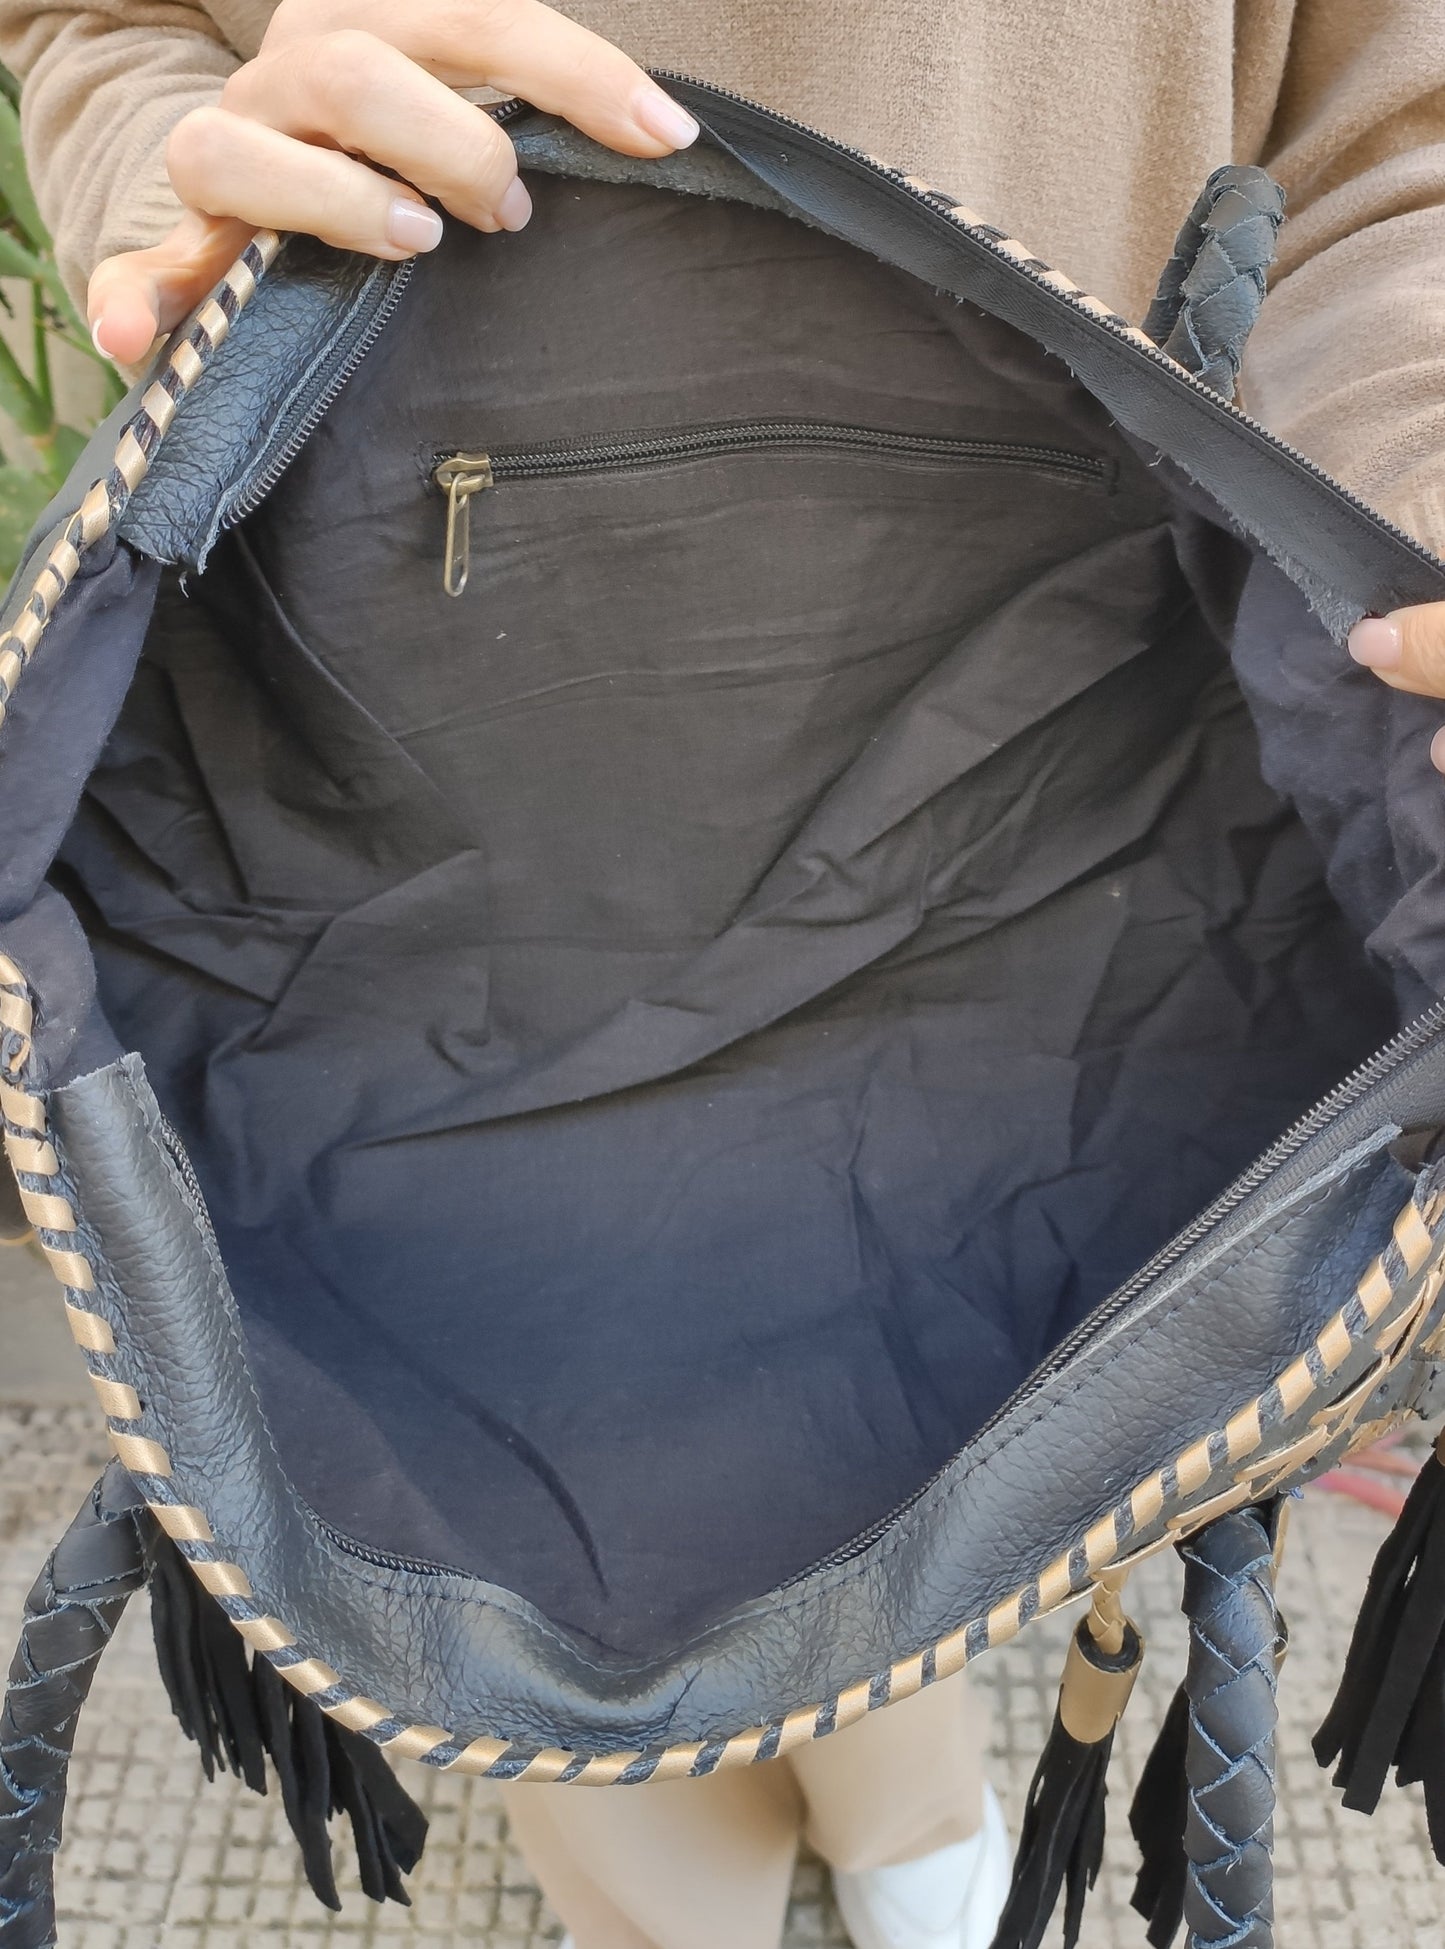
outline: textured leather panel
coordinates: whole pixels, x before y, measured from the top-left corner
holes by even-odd
[[[97,1301],[117,1332],[116,1374],[137,1386],[144,1412],[134,1431],[170,1450],[176,1495],[207,1510],[221,1553],[241,1564],[260,1599],[302,1642],[400,1717],[446,1726],[460,1739],[483,1735],[604,1750],[707,1737],[769,1720],[856,1682],[1009,1596],[1147,1474],[1262,1390],[1347,1299],[1404,1201],[1409,1179],[1378,1142],[1353,1153],[1319,1142],[1315,1177],[1282,1200],[1256,1199],[1251,1229],[1223,1244],[1206,1240],[1055,1371],[1024,1391],[906,1512],[846,1561],[824,1566],[741,1610],[672,1657],[642,1668],[598,1660],[507,1592],[452,1573],[430,1574],[368,1562],[344,1549],[298,1501],[278,1465],[246,1367],[237,1314],[220,1264],[171,1154],[137,1057],[57,1090],[49,1104],[62,1165],[76,1185],[83,1230],[103,1269]],[[1416,1065],[1438,1090],[1445,1053],[1435,1041]],[[1371,1355],[1355,1353],[1335,1377],[1342,1391]],[[1397,1096],[1412,1094],[1412,1077],[1401,1074]]]
[[[213,355],[156,454],[120,525],[123,538],[157,561],[200,567],[248,484],[280,471],[295,441],[330,394],[349,376],[351,361],[403,287],[410,265],[382,264],[295,236],[248,306],[244,319]]]

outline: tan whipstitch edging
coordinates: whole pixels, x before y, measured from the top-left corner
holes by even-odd
[[[1068,275],[1034,254],[1027,245],[961,203],[952,194],[914,175],[900,174],[900,178],[910,189],[928,198],[959,227],[982,236],[994,250],[1007,257],[1149,353],[1190,378],[1198,378],[1146,333],[1141,327],[1074,282]],[[878,166],[893,174],[885,163]]]
[[[74,581],[84,554],[112,529],[148,470],[152,456],[171,423],[180,402],[199,377],[207,357],[221,344],[281,247],[275,231],[259,231],[177,341],[120,436],[109,473],[92,485],[48,552],[13,623],[0,637],[0,724],[17,683],[35,655],[56,605]]]
[[[440,1768],[504,1779],[589,1785],[631,1784],[689,1777],[777,1757],[920,1690],[1016,1635],[1024,1625],[1094,1588],[1100,1573],[1182,1538],[1218,1514],[1264,1495],[1358,1428],[1362,1411],[1384,1377],[1408,1357],[1445,1283],[1441,1231],[1445,1199],[1418,1186],[1383,1252],[1370,1264],[1349,1301],[1262,1394],[1240,1408],[1222,1428],[1191,1442],[1023,1587],[938,1641],[818,1704],[802,1707],[780,1720],[714,1739],[608,1753],[529,1748],[499,1737],[464,1742],[445,1727],[413,1724],[351,1686],[331,1665],[306,1649],[257,1597],[243,1568],[222,1554],[204,1510],[185,1501],[174,1484],[171,1457],[162,1443],[139,1431],[145,1404],[119,1367],[114,1331],[97,1306],[97,1283],[88,1257],[77,1246],[81,1228],[48,1133],[43,1099],[26,1088],[22,1073],[32,1028],[28,987],[16,963],[0,954],[0,1073],[4,1076],[5,1148],[24,1193],[47,1201],[40,1243],[58,1276],[118,1457],[139,1483],[155,1519],[252,1649],[332,1718],[393,1754]],[[1377,1357],[1342,1397],[1330,1398],[1330,1379],[1363,1344]],[[1293,1421],[1313,1401],[1321,1402],[1303,1434],[1271,1449],[1269,1433]],[[1229,1476],[1224,1489],[1191,1503],[1223,1471]]]

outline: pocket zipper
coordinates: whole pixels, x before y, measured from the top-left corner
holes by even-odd
[[[699,458],[775,449],[837,451],[953,465],[1001,465],[1107,488],[1113,463],[1103,458],[1048,446],[901,432],[837,423],[778,420],[718,424],[652,436],[598,440],[526,450],[458,451],[438,456],[430,478],[448,499],[442,588],[451,597],[462,595],[470,569],[470,504],[476,495],[505,481],[637,470]]]

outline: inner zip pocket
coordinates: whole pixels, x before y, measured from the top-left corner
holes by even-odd
[[[942,466],[1004,466],[1107,489],[1114,469],[1107,459],[1051,446],[900,432],[843,423],[778,420],[723,423],[635,437],[606,437],[530,449],[459,450],[437,456],[430,478],[448,499],[442,587],[449,596],[461,596],[469,577],[471,504],[477,494],[508,481],[634,471],[696,459],[770,450],[831,451]]]

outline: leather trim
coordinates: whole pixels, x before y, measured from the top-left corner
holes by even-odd
[[[33,569],[33,552],[22,566],[6,606],[6,623],[0,638],[0,725],[15,687],[37,651],[54,610],[79,573],[84,556],[116,530],[176,414],[178,406],[230,332],[281,246],[275,232],[259,231],[212,294],[171,341],[150,380],[125,404],[133,408],[124,422],[107,474],[85,487],[74,510],[62,516],[57,529],[40,545],[45,551],[38,571]],[[85,480],[89,448],[71,478]]]
[[[281,473],[346,381],[398,301],[411,274],[411,261],[383,264],[294,235],[286,240],[278,264],[252,302],[245,332],[228,338],[202,359],[185,343],[180,352],[194,397],[179,433],[155,453],[120,525],[123,539],[153,560],[202,568],[221,531],[240,518],[252,496],[258,500]]]
[[[937,1680],[1099,1581],[1213,1519],[1321,1469],[1403,1411],[1425,1344],[1439,1332],[1445,1276],[1445,1169],[1422,1174],[1391,1226],[1369,1186],[1383,1153],[1348,1151],[1229,1249],[1207,1239],[1105,1336],[1127,1342],[1187,1289],[1220,1317],[1216,1356],[1224,1362],[1239,1304],[1260,1307],[1259,1251],[1303,1221],[1306,1231],[1280,1261],[1288,1291],[1302,1291],[1301,1267],[1328,1257],[1309,1225],[1343,1233],[1349,1250],[1362,1224],[1390,1235],[1265,1386],[1145,1469],[1130,1468],[1135,1419],[1121,1417],[1107,1434],[1123,1472],[1079,1522],[1079,1470],[1068,1542],[989,1602],[872,1674],[820,1692],[778,1656],[812,1611],[838,1628],[855,1602],[871,1608],[881,1561],[894,1591],[914,1594],[887,1619],[895,1643],[949,1601],[946,1593],[916,1589],[939,1484],[851,1562],[824,1567],[719,1626],[660,1673],[607,1669],[574,1644],[560,1685],[561,1636],[514,1596],[453,1574],[394,1570],[383,1579],[297,1501],[276,1459],[244,1367],[233,1304],[204,1222],[172,1158],[158,1151],[159,1118],[134,1058],[56,1093],[48,1139],[60,1165],[44,1192],[69,1201],[93,1271],[89,1301],[111,1325],[117,1353],[89,1364],[98,1379],[131,1387],[144,1412],[111,1430],[149,1505],[253,1648],[325,1709],[380,1744],[439,1767],[509,1778],[606,1785],[694,1775],[777,1755]],[[1050,1415],[1025,1395],[959,1459],[984,1470],[1024,1437],[1032,1457],[1049,1438]],[[171,1313],[164,1275],[124,1290],[116,1277],[159,1225],[173,1292],[202,1296],[182,1317]],[[103,1186],[96,1137],[113,1146],[116,1136],[141,1162],[136,1176]],[[765,1681],[809,1702],[742,1725]],[[708,1724],[687,1737],[666,1737],[698,1690],[713,1690]],[[1034,1464],[1008,1495],[1017,1528],[1035,1503]],[[1088,1359],[1077,1355],[1054,1410],[1089,1386]],[[1086,1413],[1108,1416],[1107,1367],[1097,1363]],[[188,1404],[203,1417],[210,1439],[176,1445]],[[90,1210],[74,1192],[73,1172],[107,1202]],[[826,1657],[846,1660],[850,1633],[839,1627]],[[128,1119],[128,1131],[100,1130],[111,1110]],[[17,968],[0,963],[11,993],[22,992]],[[718,1697],[733,1700],[737,1717],[720,1720]],[[555,1699],[520,1700],[526,1686]]]

